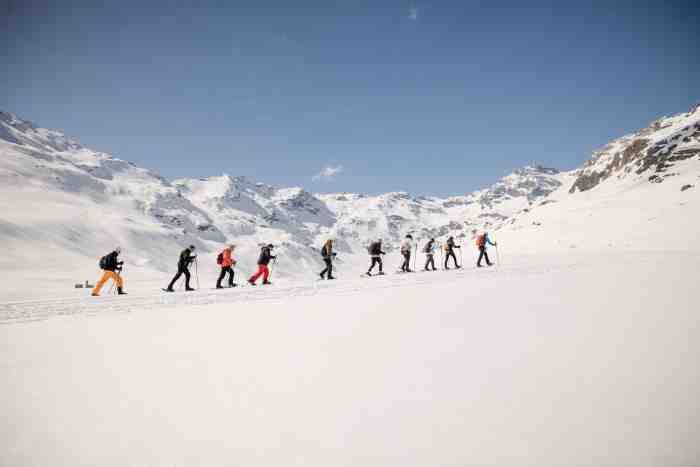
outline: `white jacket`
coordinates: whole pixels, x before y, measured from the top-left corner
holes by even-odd
[[[410,252],[412,249],[413,245],[410,239],[406,238],[404,238],[400,244],[400,248],[401,252]]]

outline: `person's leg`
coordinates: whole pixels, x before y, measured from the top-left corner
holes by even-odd
[[[322,279],[325,278],[325,274],[328,272],[328,268],[329,262],[328,258],[323,258],[325,266],[325,267],[319,274]]]
[[[383,263],[381,257],[378,257],[377,260],[378,265],[379,269],[379,273],[383,273]]]
[[[113,278],[115,281],[118,288],[118,289],[122,289],[124,285],[124,283],[123,279],[120,274],[115,273],[113,277]]]
[[[371,272],[376,264],[378,264],[378,258],[376,257],[371,257],[371,264],[368,270],[368,274],[371,273]]]
[[[484,256],[485,252],[485,248],[483,247],[479,247],[480,254],[479,255],[477,262],[477,267],[481,267],[481,263],[482,259]]]
[[[220,275],[219,276],[216,283],[216,288],[221,288],[221,282],[224,278],[226,274],[228,267],[221,267]]]
[[[332,261],[329,257],[329,259],[327,259],[327,275],[328,279],[331,279],[333,277],[332,272],[333,270]]]
[[[248,281],[252,283],[255,283],[257,280],[262,274],[262,265],[258,265],[258,270],[250,277]]]
[[[108,279],[111,277],[109,273],[111,271],[103,271],[103,274],[96,284],[92,291],[92,295],[97,296],[98,296],[101,290],[101,289]]]
[[[186,268],[184,268],[182,272],[185,276],[185,286],[186,290],[187,290],[191,289],[190,285],[190,281],[191,275],[188,269]]]
[[[181,277],[182,273],[181,269],[178,269],[178,271],[171,281],[171,282],[168,287],[168,290],[173,290],[173,287],[176,281]]]
[[[226,269],[228,269],[228,275],[229,273],[228,280],[229,287],[233,287],[234,283],[234,276],[235,274],[233,269],[230,266]]]
[[[492,264],[489,259],[488,254],[485,248],[484,251],[484,258],[488,266],[491,266]]]
[[[267,265],[262,265],[263,283],[267,283],[268,281],[269,273],[269,269]]]

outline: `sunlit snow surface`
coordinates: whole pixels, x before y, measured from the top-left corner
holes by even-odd
[[[0,306],[0,373],[2,379],[0,465],[307,465],[376,465],[687,466],[698,464],[700,318],[695,274],[700,266],[699,252],[659,252],[518,256],[504,249],[504,264],[499,268],[392,275],[368,279],[343,276],[337,281],[171,295],[144,292],[120,298],[47,300]]]
[[[0,465],[117,466],[131,465],[478,466],[700,466],[700,339],[698,272],[700,265],[700,160],[696,111],[662,120],[635,134],[615,141],[579,170],[556,174],[537,167],[516,172],[486,190],[446,199],[416,198],[401,192],[369,197],[356,194],[312,195],[298,188],[274,188],[236,176],[166,182],[151,172],[85,148],[57,132],[34,128],[8,114],[0,114],[0,271]],[[455,235],[463,248],[458,256],[466,269],[398,275],[397,241],[410,229],[419,237]],[[229,240],[238,244],[237,281],[242,284],[253,269],[260,240],[276,242],[281,260],[272,266],[272,285],[212,291],[217,271],[214,253]],[[97,279],[97,259],[118,243],[124,249],[127,296],[88,297],[89,289],[73,289],[73,283]],[[182,245],[192,242],[200,248],[199,292],[162,294]],[[674,159],[638,173],[645,160],[633,159],[619,168],[616,161],[641,137],[660,144]],[[500,248],[488,250],[497,267],[477,269],[472,230],[491,226]],[[318,282],[320,242],[330,235],[338,239],[337,281]],[[386,240],[385,277],[360,278],[367,265],[366,242],[379,236]],[[592,188],[569,191],[582,176]]]

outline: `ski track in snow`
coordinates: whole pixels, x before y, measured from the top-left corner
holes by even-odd
[[[426,272],[420,271],[407,274],[396,274],[389,272],[382,276],[345,278],[339,278],[334,281],[314,281],[307,283],[300,282],[291,284],[252,287],[246,284],[232,289],[202,289],[192,292],[165,293],[161,291],[151,294],[132,294],[124,296],[108,295],[103,291],[102,297],[90,297],[31,300],[0,303],[0,324],[8,324],[44,320],[54,317],[81,315],[89,316],[106,313],[120,313],[143,312],[151,309],[165,307],[176,307],[184,305],[210,305],[226,303],[239,305],[247,302],[276,301],[326,294],[330,297],[349,296],[361,291],[419,287],[434,287],[443,284],[447,285],[459,281],[477,281],[483,279],[486,274],[491,278],[545,274],[567,269],[579,268],[580,264],[574,262],[569,264],[528,266],[522,265],[499,268],[498,266],[444,271]]]

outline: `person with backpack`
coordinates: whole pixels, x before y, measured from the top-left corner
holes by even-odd
[[[493,246],[497,246],[497,243],[491,241],[489,237],[488,232],[484,231],[483,233],[477,236],[476,240],[476,244],[480,252],[479,257],[477,263],[477,267],[482,267],[481,263],[482,259],[485,259],[487,266],[491,266],[494,264],[490,262],[486,249],[486,245],[489,244]]]
[[[236,263],[232,256],[232,253],[235,249],[235,245],[231,244],[224,248],[217,257],[217,263],[220,267],[221,271],[216,284],[216,289],[221,289],[224,287],[220,284],[228,273],[228,287],[235,287],[234,280],[234,272],[233,267]]]
[[[328,239],[324,244],[321,250],[321,254],[326,266],[324,270],[319,273],[321,279],[325,279],[326,272],[327,274],[327,280],[331,280],[336,279],[332,275],[333,268],[332,263],[335,258],[336,254],[333,250],[333,239]]]
[[[258,271],[250,277],[248,281],[251,285],[255,286],[258,278],[262,275],[263,277],[263,284],[266,285],[272,284],[268,279],[270,273],[268,266],[271,260],[276,258],[276,256],[272,255],[272,250],[275,246],[271,244],[267,244],[261,248],[261,252],[257,263],[258,265]]]
[[[190,245],[189,247],[184,249],[181,253],[177,264],[178,270],[176,274],[171,281],[167,289],[162,289],[167,292],[174,292],[173,286],[178,279],[184,274],[185,276],[185,291],[191,291],[196,290],[190,287],[190,281],[191,275],[189,271],[190,264],[196,259],[196,255],[191,254],[195,251],[195,245]]]
[[[400,244],[400,251],[404,259],[401,269],[402,272],[412,272],[410,268],[410,263],[411,253],[413,245],[413,238],[411,234],[407,234]]]
[[[424,267],[424,271],[430,271],[429,266],[432,266],[432,271],[436,271],[434,260],[434,255],[436,248],[436,243],[434,238],[431,238],[425,246],[423,251],[426,255],[426,262]]]
[[[448,263],[450,256],[454,262],[455,268],[459,269],[461,266],[457,262],[456,256],[454,250],[456,248],[461,248],[461,246],[455,244],[454,237],[450,236],[447,241],[444,247],[445,251],[444,269],[449,270]]]
[[[106,282],[111,278],[117,286],[117,293],[120,295],[127,295],[123,290],[124,282],[120,274],[123,267],[123,261],[118,261],[118,257],[121,252],[120,247],[116,247],[112,252],[102,257],[99,262],[100,269],[103,270],[103,275],[92,290],[91,295],[96,297],[99,296],[101,289]]]
[[[371,264],[367,272],[367,276],[371,276],[371,273],[375,265],[378,264],[379,268],[379,276],[384,274],[382,269],[383,267],[381,256],[386,254],[382,249],[382,239],[378,239],[377,241],[371,243],[368,248],[368,252],[370,256],[371,260]]]

